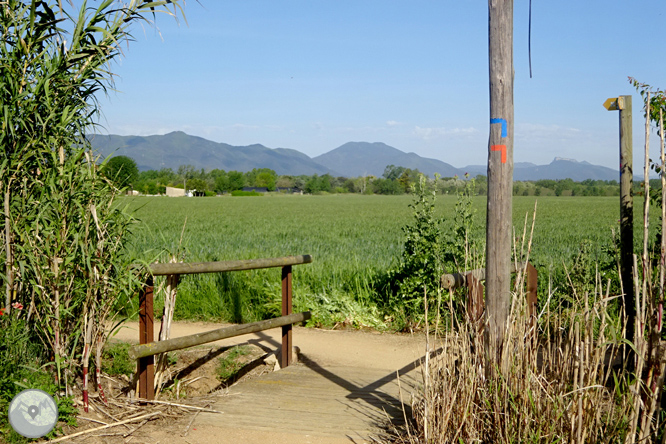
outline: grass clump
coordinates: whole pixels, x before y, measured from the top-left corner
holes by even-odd
[[[132,344],[125,342],[109,342],[104,349],[102,356],[102,364],[105,372],[112,376],[117,376],[124,375],[131,378],[136,370],[136,361],[130,359],[128,352]]]
[[[236,377],[238,373],[243,367],[245,364],[243,357],[252,353],[248,346],[237,346],[224,353],[224,355],[218,359],[217,375],[221,382],[226,382]]]

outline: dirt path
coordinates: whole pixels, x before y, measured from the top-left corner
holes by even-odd
[[[217,409],[226,410],[225,415],[202,414],[197,417],[186,437],[182,437],[182,423],[174,424],[173,429],[151,430],[150,435],[137,436],[133,442],[146,443],[204,444],[243,443],[281,443],[286,442],[298,444],[315,443],[329,444],[370,442],[363,432],[358,432],[362,418],[341,416],[362,409],[374,409],[375,414],[389,408],[395,410],[397,395],[397,382],[394,377],[398,369],[403,375],[411,371],[410,377],[413,383],[418,363],[425,351],[424,335],[413,335],[355,331],[335,331],[294,327],[293,344],[300,349],[301,362],[295,366],[248,382],[242,381],[219,398],[215,405]],[[279,349],[280,341],[280,328],[215,342],[218,347],[248,343],[258,346],[267,351]],[[172,338],[212,330],[227,325],[195,322],[179,322],[172,325]],[[127,323],[113,339],[138,343],[138,323]],[[314,396],[322,399],[313,404],[302,396],[289,396],[295,392],[303,393],[310,385],[322,390]],[[306,416],[311,413],[323,418],[321,426],[310,423]],[[392,399],[391,406],[381,404],[386,397]],[[284,391],[284,377],[291,389]],[[368,397],[379,400],[373,404],[367,401]],[[263,398],[273,398],[261,406]],[[336,418],[333,425],[329,425],[329,418]],[[278,373],[288,371],[282,377]],[[351,393],[358,390],[360,394]]]

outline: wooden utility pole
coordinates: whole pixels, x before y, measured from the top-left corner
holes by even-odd
[[[633,196],[632,192],[633,182],[633,150],[632,119],[632,95],[626,95],[607,99],[604,103],[604,107],[610,111],[619,110],[619,141],[620,173],[620,256],[621,279],[623,292],[623,304],[626,318],[625,331],[625,339],[634,343],[634,329],[636,312],[633,276],[633,254],[634,250],[633,233]]]
[[[512,216],[512,194],[514,115],[513,86],[514,82],[513,59],[513,0],[489,0],[489,74],[490,96],[490,131],[488,153],[488,179],[486,261],[486,349],[490,364],[499,360],[502,342],[510,307]]]

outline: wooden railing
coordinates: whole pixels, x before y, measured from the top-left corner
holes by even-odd
[[[310,318],[310,312],[292,314],[292,266],[311,263],[313,258],[309,255],[276,258],[248,260],[197,263],[158,263],[149,265],[151,274],[140,294],[139,337],[139,345],[129,348],[130,356],[138,360],[139,382],[139,398],[154,400],[154,355],[210,342],[221,339],[282,326],[281,367],[289,366],[291,362],[292,338],[292,324],[304,321]],[[212,273],[258,269],[282,267],[282,316],[274,319],[229,327],[189,336],[162,341],[154,342],[153,276],[166,275],[178,276],[184,274]]]
[[[484,294],[484,287],[481,281],[485,280],[485,269],[477,269],[462,273],[446,274],[441,277],[441,286],[446,289],[456,289],[464,286],[468,287],[467,312],[469,317],[475,323],[480,321],[485,309]],[[538,274],[536,269],[528,262],[522,263],[512,263],[511,268],[512,273],[525,271],[526,275],[525,283],[526,287],[527,309],[530,321],[530,325],[533,327],[536,319],[537,287]]]

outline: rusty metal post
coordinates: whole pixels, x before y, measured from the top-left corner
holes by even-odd
[[[476,324],[482,324],[482,317],[484,313],[485,306],[484,297],[484,287],[480,279],[476,278],[472,273],[467,273],[465,277],[468,290],[467,310],[469,319],[471,320],[473,324],[477,325],[477,330],[478,332],[482,331],[482,326]]]
[[[139,334],[139,343],[142,344],[153,342],[154,330],[153,291],[153,277],[150,276],[140,294]],[[138,359],[139,385],[139,398],[150,400],[154,400],[154,357],[153,355]]]
[[[292,265],[282,267],[282,316],[286,316],[292,314]],[[289,366],[291,364],[292,342],[292,325],[290,324],[282,327],[282,340],[281,365],[282,368]]]

